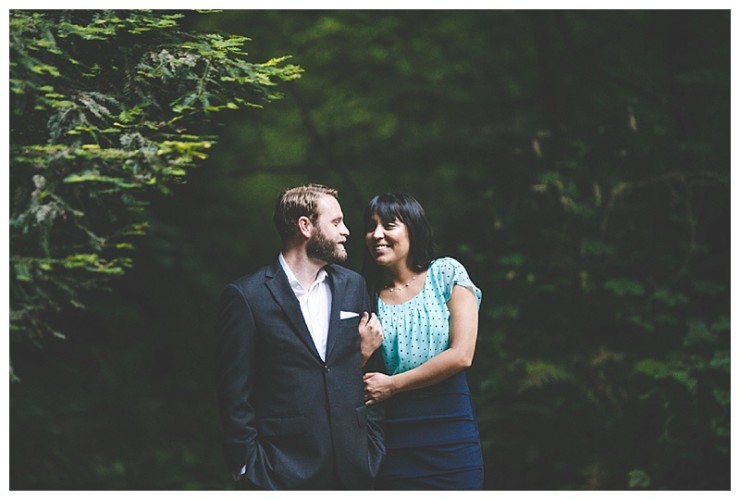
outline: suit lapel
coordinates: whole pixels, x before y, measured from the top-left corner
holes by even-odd
[[[308,329],[305,323],[299,303],[279,262],[278,261],[266,271],[266,285],[275,300],[284,311],[292,327],[293,331],[313,354],[320,360],[321,359]]]
[[[330,264],[326,268],[329,276],[332,293],[332,298],[327,341],[326,359],[329,360],[332,349],[335,345],[339,328],[341,300],[345,293],[347,282],[344,276],[336,271]]]

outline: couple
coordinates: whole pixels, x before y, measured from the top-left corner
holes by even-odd
[[[365,278],[337,264],[347,260],[344,245],[349,234],[335,190],[318,184],[287,189],[278,200],[273,220],[282,240],[282,251],[274,263],[227,285],[222,295],[218,320],[217,384],[227,465],[246,489],[328,490],[341,489],[482,489],[483,475],[480,442],[464,371],[471,364],[475,347],[481,291],[473,284],[462,265],[451,258],[432,259],[431,229],[417,200],[403,193],[385,193],[371,199],[365,211]]]

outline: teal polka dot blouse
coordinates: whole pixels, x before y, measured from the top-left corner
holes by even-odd
[[[377,310],[383,329],[384,340],[382,346],[382,352],[389,374],[396,374],[415,368],[448,348],[450,331],[448,301],[455,285],[463,286],[473,292],[480,307],[482,292],[472,282],[462,264],[453,258],[444,257],[434,260],[428,270],[422,290],[416,296],[401,304],[394,305],[386,304],[376,296]]]

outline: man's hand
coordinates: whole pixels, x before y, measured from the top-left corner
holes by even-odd
[[[359,323],[359,333],[361,345],[362,364],[363,368],[371,356],[380,346],[383,340],[382,327],[378,318],[375,313],[369,314],[364,311]]]

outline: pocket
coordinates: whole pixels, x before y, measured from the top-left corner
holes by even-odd
[[[257,429],[259,434],[266,437],[273,436],[291,435],[302,434],[305,430],[305,417],[301,415],[300,416],[282,417],[272,417],[259,419],[257,423]]]
[[[355,316],[355,317],[340,319],[339,324],[341,328],[350,327],[357,329],[359,326],[360,321],[360,317],[359,316]]]
[[[364,404],[363,406],[356,408],[356,415],[357,417],[358,427],[363,427],[367,426],[367,408]]]

